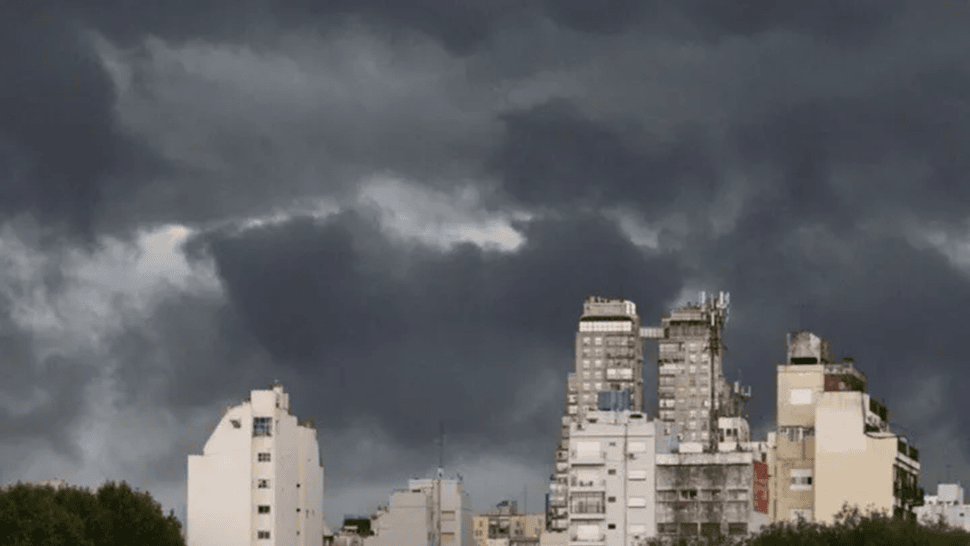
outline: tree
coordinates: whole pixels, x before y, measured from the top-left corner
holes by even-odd
[[[109,482],[102,485],[96,493],[83,489],[66,487],[56,490],[52,487],[18,483],[0,491],[0,544],[15,546],[125,546],[136,544],[147,546],[185,546],[181,533],[181,525],[172,512],[165,517],[159,504],[146,492],[135,492],[124,481],[120,484]]]

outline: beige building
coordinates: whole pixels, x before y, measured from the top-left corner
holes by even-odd
[[[862,509],[884,510],[891,515],[911,514],[919,475],[918,451],[904,439],[889,430],[886,408],[866,394],[867,378],[849,359],[834,364],[830,362],[830,348],[828,343],[810,332],[797,332],[789,335],[787,363],[777,366],[777,432],[769,434],[772,500],[770,514],[773,521],[793,521],[800,518],[830,524],[846,502]]]
[[[473,546],[472,521],[469,498],[460,479],[411,479],[407,488],[393,492],[388,505],[379,509],[372,517],[371,529],[376,534],[365,538],[364,546],[438,546],[435,542],[440,512],[441,541],[439,546]],[[440,495],[441,503],[436,502]]]
[[[480,515],[473,518],[473,534],[476,546],[492,546],[499,544],[506,546],[536,546],[545,527],[545,514],[528,514],[518,513],[516,501],[506,501],[498,505],[495,512]]]

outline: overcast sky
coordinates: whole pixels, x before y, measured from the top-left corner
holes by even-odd
[[[199,452],[226,406],[279,378],[299,417],[316,419],[326,475],[326,516],[334,528],[348,512],[368,514],[411,476],[427,476],[436,465],[438,424],[446,426],[446,468],[464,474],[476,512],[512,496],[539,512],[552,466],[577,320],[587,295],[621,296],[635,302],[646,326],[703,289],[731,292],[725,375],[752,385],[751,426],[762,436],[774,422],[774,366],[784,358],[786,331],[807,327],[832,341],[834,357],[851,356],[870,377],[870,392],[889,407],[890,420],[922,449],[923,485],[970,476],[970,408],[965,331],[970,293],[970,224],[967,220],[970,128],[970,5],[961,0],[763,1],[414,0],[91,2],[14,0],[0,3],[0,448],[0,482],[59,477],[88,487],[120,479],[147,490],[184,519],[186,455]],[[646,406],[655,414],[655,343],[645,350]]]

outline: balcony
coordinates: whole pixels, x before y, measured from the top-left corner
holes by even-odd
[[[606,451],[590,452],[579,452],[575,449],[570,452],[571,458],[571,463],[574,465],[600,465],[605,464],[606,456]]]
[[[605,490],[606,481],[605,479],[587,480],[582,480],[575,478],[571,478],[570,485],[573,490]]]
[[[575,503],[570,508],[569,514],[571,519],[577,520],[582,519],[605,519],[605,503]]]

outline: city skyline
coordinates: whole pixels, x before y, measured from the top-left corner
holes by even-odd
[[[732,311],[724,336],[724,375],[751,387],[751,435],[761,439],[774,425],[775,366],[785,360],[785,333],[809,329],[833,344],[833,361],[851,355],[870,378],[869,390],[889,409],[890,425],[920,447],[923,485],[970,476],[969,411],[959,390],[968,380],[958,333],[970,291],[970,234],[966,214],[969,126],[964,115],[970,72],[963,61],[970,5],[939,0],[864,3],[851,8],[830,1],[768,8],[742,3],[584,2],[569,0],[296,3],[262,0],[231,6],[208,0],[135,8],[117,0],[86,2],[5,2],[0,20],[0,92],[7,115],[0,117],[0,358],[0,450],[2,483],[59,478],[85,487],[124,479],[185,518],[186,455],[200,452],[226,405],[237,404],[252,389],[279,379],[292,395],[294,413],[315,419],[325,473],[327,524],[337,529],[344,514],[368,514],[411,477],[430,477],[437,465],[439,424],[446,426],[445,467],[462,473],[476,512],[527,492],[529,511],[541,511],[566,401],[566,375],[575,368],[575,329],[588,295],[618,296],[636,303],[642,325],[657,326],[665,313],[713,289],[732,293]],[[645,411],[656,413],[657,344],[643,343]]]

